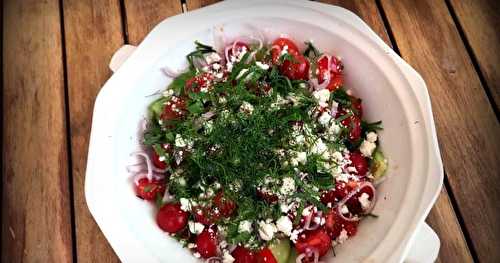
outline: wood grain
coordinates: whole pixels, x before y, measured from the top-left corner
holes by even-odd
[[[451,203],[450,204],[448,193],[443,188],[437,202],[426,220],[437,232],[443,245],[438,258],[439,262],[471,262],[472,260],[469,250]],[[362,18],[388,45],[392,47],[384,24],[374,0],[359,0],[355,1],[345,0],[326,0],[321,2],[337,5],[348,9]]]
[[[66,0],[63,5],[66,51],[66,60],[69,106],[73,185],[76,234],[76,253],[78,262],[118,262],[118,259],[90,214],[85,200],[84,189],[86,162],[87,157],[89,136],[92,119],[93,105],[97,94],[101,87],[111,74],[108,64],[112,55],[124,42],[122,31],[119,1],[113,0],[94,0],[90,1]]]
[[[187,10],[189,11],[193,10],[210,5],[222,1],[220,0],[186,0]]]
[[[500,251],[497,246],[500,242],[500,214],[498,210],[498,200],[500,200],[500,161],[500,142],[499,137],[500,127],[461,39],[444,2],[438,1],[383,1],[382,3],[399,49],[404,59],[417,69],[426,81],[431,97],[443,161],[450,185],[457,203],[468,233],[472,240],[472,246],[481,262],[494,262],[500,258]]]
[[[500,106],[500,1],[490,0],[451,0],[450,3],[457,16],[459,22],[463,30],[475,56],[477,58],[480,69],[484,76],[497,108]]]
[[[449,197],[445,187],[443,188],[439,197],[431,211],[426,221],[432,227],[439,237],[441,242],[441,245],[437,262],[447,263],[450,262],[458,262],[462,263],[473,262],[473,260],[456,216]]]
[[[58,0],[39,1],[35,0],[17,1],[4,1],[3,68],[4,72],[3,121],[4,132],[2,157],[4,165],[2,173],[3,188],[2,205],[2,235],[1,262],[72,262],[71,214],[70,210],[67,143],[65,121],[65,100],[61,32]]]
[[[149,32],[159,23],[166,18],[178,14],[182,13],[181,0],[151,0],[147,1],[137,0],[125,0],[126,20],[127,31],[129,43],[137,46]]]

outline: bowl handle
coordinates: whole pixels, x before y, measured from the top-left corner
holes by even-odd
[[[424,222],[417,230],[411,246],[406,258],[404,261],[406,263],[430,263],[434,262],[437,258],[440,246],[440,241],[437,235],[434,231],[428,224]]]
[[[130,56],[135,50],[137,46],[129,45],[123,45],[114,53],[111,59],[109,64],[109,68],[114,72],[116,72],[119,68]]]

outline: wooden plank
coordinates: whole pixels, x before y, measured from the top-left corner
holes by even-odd
[[[73,185],[75,214],[77,262],[118,262],[118,259],[90,214],[86,204],[84,193],[84,185],[89,136],[92,119],[93,105],[97,94],[101,87],[111,74],[108,64],[113,53],[124,43],[121,24],[119,1],[113,0],[94,0],[90,1],[66,0],[63,4],[67,66],[67,75],[69,106]]]
[[[456,216],[449,199],[447,192],[443,189],[437,202],[426,220],[437,232],[443,245],[442,245],[439,256],[438,261],[445,262],[471,262],[472,260],[469,250]],[[388,45],[392,47],[379,11],[374,0],[351,1],[347,0],[327,0],[322,2],[337,5],[348,9],[362,18]]]
[[[188,11],[193,10],[210,5],[222,1],[220,0],[186,0],[187,9]]]
[[[450,262],[459,262],[464,263],[469,262],[473,262],[473,260],[456,216],[451,204],[446,188],[443,188],[437,201],[426,220],[440,238],[441,245],[437,262],[447,263]]]
[[[481,262],[493,262],[500,257],[500,251],[497,247],[500,242],[500,217],[497,200],[500,200],[500,161],[500,142],[499,138],[500,128],[497,120],[455,26],[444,2],[440,1],[383,1],[382,4],[402,56],[421,73],[427,83],[431,98],[443,160],[450,184],[468,233],[472,240],[472,246]]]
[[[451,0],[450,3],[464,32],[468,42],[478,62],[481,72],[482,72],[497,107],[500,105],[500,1],[488,0]]]
[[[182,13],[181,0],[153,0],[149,1],[131,0],[125,0],[126,20],[128,39],[131,44],[138,45],[149,32],[159,23],[166,18],[178,14]]]
[[[40,1],[34,0],[19,1],[9,0],[4,2],[4,27],[3,42],[4,51],[3,63],[4,67],[3,128],[4,126],[2,155],[4,165],[2,173],[3,186],[2,207],[2,232],[1,262],[69,262],[73,261],[72,252],[71,219],[65,115],[65,99],[59,1],[53,0]]]

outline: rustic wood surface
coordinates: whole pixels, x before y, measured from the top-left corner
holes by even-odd
[[[3,22],[2,165],[2,233],[1,262],[115,262],[119,261],[89,213],[84,199],[84,177],[89,133],[95,96],[110,74],[108,63],[113,52],[124,43],[137,45],[155,25],[167,17],[213,4],[218,0],[97,0],[27,1],[5,0],[3,4]],[[498,2],[485,0],[390,1],[382,0],[322,0],[321,2],[342,6],[356,13],[389,45],[422,74],[427,83],[432,102],[437,131],[447,178],[442,192],[427,221],[440,236],[441,246],[438,262],[497,262],[500,258],[500,215],[495,201],[500,199],[500,180],[498,107],[500,100],[500,15]]]

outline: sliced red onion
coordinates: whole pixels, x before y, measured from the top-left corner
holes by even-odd
[[[321,223],[322,211],[319,211],[316,216],[313,216],[314,213],[312,211],[306,219],[306,221],[304,225],[304,229],[307,230],[315,230],[321,226]],[[320,218],[320,222],[319,223],[315,222],[314,223],[313,217],[318,217]],[[312,222],[315,224],[311,225],[311,223]]]
[[[160,68],[161,72],[165,74],[166,76],[171,78],[175,78],[180,75],[180,72],[176,70],[169,68],[171,67],[165,66],[167,67]]]
[[[142,178],[147,178],[147,173],[137,173],[133,178],[134,183],[135,185],[139,185],[139,180],[144,179]]]
[[[206,261],[206,263],[221,263],[223,262],[221,257],[210,257],[212,258],[208,258]]]
[[[229,45],[225,47],[224,51],[225,59],[227,62],[231,62],[229,56],[229,52],[230,48],[232,51],[232,47],[233,46]]]
[[[370,202],[370,207],[369,207],[362,213],[365,214],[370,213],[374,206],[376,201],[376,190],[372,183],[368,182],[362,182],[352,191],[347,194],[341,201],[336,204],[335,203],[334,209],[336,206],[338,214],[341,218],[345,220],[351,222],[357,221],[361,220],[357,217],[350,217],[352,218],[345,217],[341,211],[342,206],[349,200],[358,193],[362,189],[366,187],[368,187],[372,189],[373,195],[372,199]]]
[[[218,53],[222,53],[224,51],[225,43],[226,45],[225,37],[222,31],[223,31],[222,27],[214,27],[212,33],[213,31],[214,48]]]
[[[296,263],[302,263],[302,261],[306,256],[310,256],[312,253],[314,256],[313,263],[319,263],[319,253],[318,249],[314,248],[307,248],[305,253],[302,253],[298,255],[296,259]]]
[[[325,74],[326,80],[324,80],[320,85],[317,78],[313,78],[309,80],[309,83],[312,88],[317,91],[318,90],[322,90],[326,88],[329,85],[330,81],[330,72],[326,72]]]
[[[147,173],[147,177],[150,182],[152,180],[153,172],[153,165],[151,160],[147,153],[143,151],[138,151],[131,154],[133,156],[142,156],[144,159],[146,163]]]

